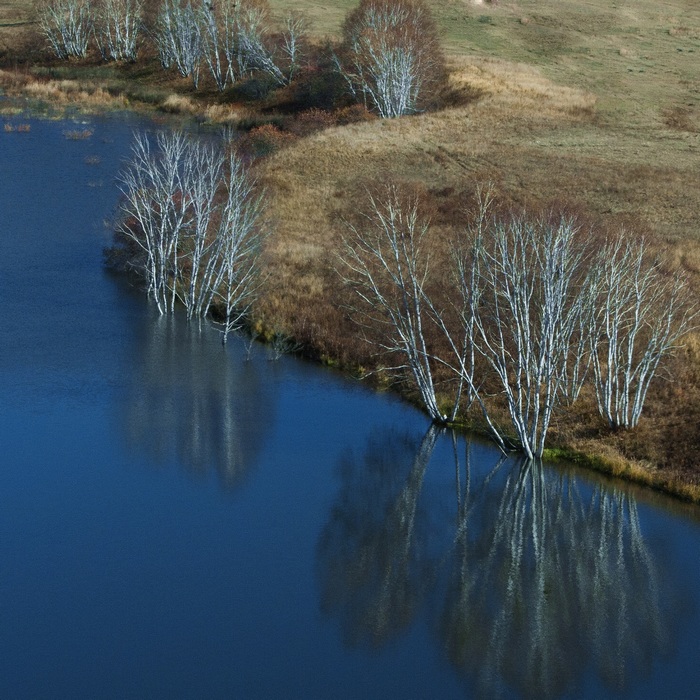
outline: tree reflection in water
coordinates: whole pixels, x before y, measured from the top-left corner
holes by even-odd
[[[632,496],[608,485],[583,486],[574,478],[531,462],[498,461],[489,472],[473,462],[470,444],[466,444],[466,467],[461,464],[453,437],[457,482],[456,527],[449,538],[428,524],[429,509],[419,503],[425,474],[439,434],[433,427],[412,454],[409,440],[374,435],[361,459],[343,461],[341,491],[318,546],[323,610],[339,616],[349,643],[379,645],[406,628],[421,605],[436,618],[432,622],[453,665],[465,675],[481,697],[516,694],[521,697],[554,698],[579,689],[590,673],[611,690],[622,690],[636,677],[650,674],[652,662],[670,648],[675,605],[642,536],[636,502]]]
[[[430,584],[430,568],[422,555],[423,533],[418,531],[422,522],[417,511],[424,476],[440,431],[433,425],[418,446],[411,439],[394,436],[387,440],[378,435],[371,437],[360,466],[349,456],[341,464],[343,486],[329,523],[324,530],[319,545],[320,573],[322,581],[322,608],[328,612],[339,610],[343,619],[343,628],[348,642],[353,645],[368,643],[373,646],[380,645],[409,625],[414,612]]]
[[[272,394],[255,362],[231,357],[229,348],[222,347],[219,334],[196,323],[189,323],[179,314],[146,319],[139,342],[143,343],[137,356],[143,358],[139,367],[129,368],[133,379],[130,396],[122,419],[129,442],[137,449],[144,450],[156,461],[162,463],[175,458],[192,471],[203,474],[214,468],[224,488],[233,488],[241,481],[251,464],[273,417],[274,404]]]

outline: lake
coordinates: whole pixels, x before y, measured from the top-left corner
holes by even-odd
[[[0,698],[24,698],[692,698],[700,693],[700,511],[655,494],[572,469],[534,466],[502,457],[491,445],[430,428],[424,415],[390,395],[373,393],[361,383],[233,336],[223,348],[217,328],[187,324],[183,316],[160,319],[141,289],[105,269],[102,259],[119,196],[115,180],[140,121],[125,115],[79,123],[7,117],[9,124],[30,123],[30,131],[0,133]]]

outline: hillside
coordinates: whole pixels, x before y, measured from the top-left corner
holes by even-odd
[[[352,209],[365,184],[391,177],[421,184],[434,200],[437,231],[456,228],[476,184],[494,182],[503,203],[535,209],[556,204],[575,211],[598,228],[645,237],[670,271],[681,268],[689,272],[696,289],[700,288],[700,83],[697,67],[700,56],[700,7],[688,0],[652,1],[540,0],[475,4],[460,0],[430,1],[439,24],[450,67],[450,106],[436,112],[390,121],[376,120],[329,129],[294,142],[261,161],[259,174],[271,195],[270,215],[276,230],[269,247],[270,284],[259,311],[261,327],[302,342],[318,357],[352,366],[373,362],[366,347],[357,341],[341,307],[344,293],[335,270],[344,214]],[[700,337],[691,337],[670,368],[674,381],[655,384],[640,429],[627,434],[608,434],[586,409],[561,420],[553,431],[559,445],[604,458],[608,467],[678,490],[678,483],[700,487],[700,470],[695,459],[700,445]],[[319,2],[271,0],[275,10],[296,9],[308,14],[315,38],[336,36],[345,13],[355,3],[345,0]],[[12,44],[29,15],[29,2],[0,2],[0,41]]]

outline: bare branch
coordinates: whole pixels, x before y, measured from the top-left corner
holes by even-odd
[[[689,305],[687,281],[681,276],[664,277],[658,262],[647,263],[645,241],[631,242],[621,236],[603,248],[597,261],[595,275],[591,281],[596,310],[590,319],[590,339],[594,373],[594,381],[599,412],[612,429],[635,427],[638,423],[649,387],[662,361],[677,346],[679,339],[694,327],[698,309]]]
[[[410,372],[431,419],[437,422],[446,422],[448,417],[439,410],[429,353],[424,332],[425,314],[425,285],[429,270],[427,258],[423,255],[422,242],[428,228],[428,222],[422,218],[415,198],[406,199],[395,185],[388,185],[382,192],[380,197],[369,195],[369,209],[361,226],[348,225],[349,233],[346,239],[343,259],[347,272],[346,278],[362,302],[358,312],[383,326],[386,330],[379,344],[383,349],[404,359],[397,369],[404,369]]]
[[[346,81],[353,96],[361,95],[365,106],[376,111],[382,118],[391,118],[422,111],[431,91],[444,75],[444,60],[438,44],[436,28],[427,8],[420,0],[361,0],[359,7],[347,17],[344,27],[344,39],[341,58],[334,58],[338,70]]]

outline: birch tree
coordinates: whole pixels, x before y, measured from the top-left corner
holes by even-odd
[[[277,85],[284,85],[289,81],[277,64],[274,49],[270,39],[269,22],[269,9],[266,2],[262,0],[241,0],[240,5],[236,5],[236,11],[234,27],[236,34],[235,43],[239,75],[244,76],[257,72],[269,75]]]
[[[195,90],[199,84],[201,65],[203,58],[203,39],[199,13],[189,0],[185,2],[181,0],[164,0],[159,12],[156,27],[155,38],[161,63],[165,69],[175,66],[182,77],[191,77]]]
[[[647,263],[646,243],[626,240],[621,236],[605,246],[599,256],[591,283],[595,300],[595,311],[590,320],[590,340],[596,398],[600,414],[612,429],[633,428],[638,424],[649,387],[663,361],[678,344],[679,339],[693,328],[697,313],[688,303],[687,281],[682,276],[663,276],[659,262]]]
[[[451,420],[455,420],[463,388],[467,391],[467,409],[476,401],[491,436],[505,453],[506,446],[500,431],[489,415],[481,387],[482,378],[477,377],[477,316],[484,291],[481,276],[480,258],[484,242],[485,230],[494,200],[493,190],[489,188],[476,190],[478,207],[474,220],[467,226],[467,240],[457,240],[452,248],[453,280],[457,293],[448,299],[432,299],[426,295],[425,300],[430,309],[432,321],[437,325],[447,342],[450,351],[448,355],[437,355],[433,358],[458,376],[458,387]],[[450,316],[457,321],[456,326],[446,319]],[[445,311],[445,304],[451,308],[451,313]]]
[[[143,8],[141,0],[102,0],[94,4],[95,21],[94,32],[98,48],[104,60],[125,61],[135,61],[137,56],[137,42],[141,27]]]
[[[191,223],[183,232],[183,247],[182,256],[187,264],[189,280],[184,278],[179,297],[186,309],[188,319],[204,317],[209,310],[218,280],[219,272],[220,243],[216,235],[212,235],[212,229],[218,216],[219,205],[217,195],[223,175],[223,156],[220,149],[211,144],[195,143],[191,145],[185,157],[191,164],[187,171],[192,174],[187,183],[187,198],[191,207]]]
[[[225,344],[230,332],[237,329],[248,314],[251,306],[259,291],[260,254],[266,231],[263,218],[264,208],[264,193],[256,191],[256,181],[249,175],[240,159],[232,151],[228,158],[221,216],[217,234],[219,245],[218,283],[212,286],[221,304],[223,319],[220,323],[222,327],[222,339]]]
[[[134,263],[138,272],[143,275],[147,283],[147,291],[154,301],[160,314],[173,309],[177,295],[177,281],[180,275],[179,246],[181,233],[191,224],[191,209],[188,191],[191,177],[188,141],[184,134],[159,132],[156,138],[156,150],[152,149],[150,140],[146,134],[136,134],[132,148],[132,156],[121,176],[119,185],[123,196],[121,207],[122,217],[117,231],[136,245],[142,252],[140,259]]]
[[[73,57],[84,58],[87,54],[93,24],[89,3],[85,0],[46,0],[38,5],[38,21],[40,29],[56,56],[61,59],[65,59]]]
[[[301,15],[292,13],[288,16],[280,33],[274,31],[268,4],[263,0],[222,0],[216,3],[205,0],[184,3],[180,0],[164,0],[157,23],[156,40],[162,64],[166,69],[174,65],[183,76],[191,76],[197,88],[201,65],[206,65],[218,90],[223,91],[227,86],[256,73],[268,75],[277,86],[286,85],[298,71],[304,54],[306,25]]]
[[[213,79],[219,91],[224,91],[229,81],[230,73],[229,69],[231,56],[233,51],[228,42],[232,38],[229,28],[231,3],[227,2],[222,3],[224,7],[222,16],[217,16],[213,4],[205,1],[201,4],[199,13],[202,29],[203,55]]]
[[[429,221],[421,216],[417,199],[409,197],[407,201],[395,185],[388,185],[380,195],[370,195],[368,211],[358,225],[348,224],[349,234],[345,240],[343,259],[347,271],[346,280],[352,285],[362,304],[357,310],[362,323],[376,324],[382,331],[378,343],[381,350],[399,359],[399,363],[387,369],[393,372],[410,372],[430,418],[437,423],[446,422],[449,418],[439,408],[424,326],[428,323],[425,286],[429,271],[429,257],[423,249],[424,240],[429,227]]]
[[[220,308],[224,343],[231,331],[236,329],[247,314],[258,290],[259,257],[265,233],[263,218],[264,193],[260,192],[238,156],[212,144],[203,143],[181,133],[158,133],[155,149],[145,134],[137,135],[132,150],[132,157],[121,176],[120,185],[123,195],[121,220],[116,233],[132,243],[139,254],[131,257],[131,264],[146,281],[148,293],[153,299],[160,314],[172,313],[178,300],[185,308],[188,319],[203,319],[216,303]]]
[[[481,305],[474,317],[475,329],[474,344],[495,374],[507,407],[519,448],[530,458],[541,457],[552,416],[561,398],[567,364],[574,349],[572,340],[579,313],[583,254],[576,244],[577,228],[572,220],[563,218],[557,223],[540,220],[533,223],[520,216],[507,222],[495,222],[488,234],[492,241],[479,241],[474,251]],[[461,281],[462,286],[473,282]]]
[[[429,417],[436,423],[454,422],[459,410],[476,403],[493,438],[502,449],[519,449],[530,459],[542,457],[552,419],[563,404],[577,401],[586,382],[592,385],[598,410],[612,429],[636,427],[650,386],[664,360],[694,326],[698,308],[689,301],[688,285],[682,276],[663,276],[659,263],[648,263],[645,244],[616,240],[595,254],[572,218],[513,216],[507,219],[490,219],[491,191],[479,192],[479,211],[473,223],[465,228],[452,252],[452,278],[441,285],[429,280],[431,269],[427,242],[430,222],[420,214],[417,200],[403,195],[395,185],[389,185],[378,195],[370,196],[368,211],[349,227],[343,255],[347,279],[360,301],[352,310],[376,349],[398,360],[387,370],[412,379]],[[439,366],[454,374],[450,412],[441,411],[435,378]],[[500,402],[511,422],[508,440],[492,416]],[[436,339],[436,329],[444,341]]]
[[[435,25],[427,7],[419,0],[361,0],[360,4],[346,19],[343,29],[344,38],[340,53],[335,59],[337,69],[344,78],[351,94],[383,118],[392,118],[421,111],[444,75],[444,60],[439,46]]]
[[[287,65],[286,74],[286,78],[287,82],[291,82],[297,74],[305,58],[307,49],[307,22],[304,16],[298,13],[291,12],[286,16],[280,46],[280,51]]]

